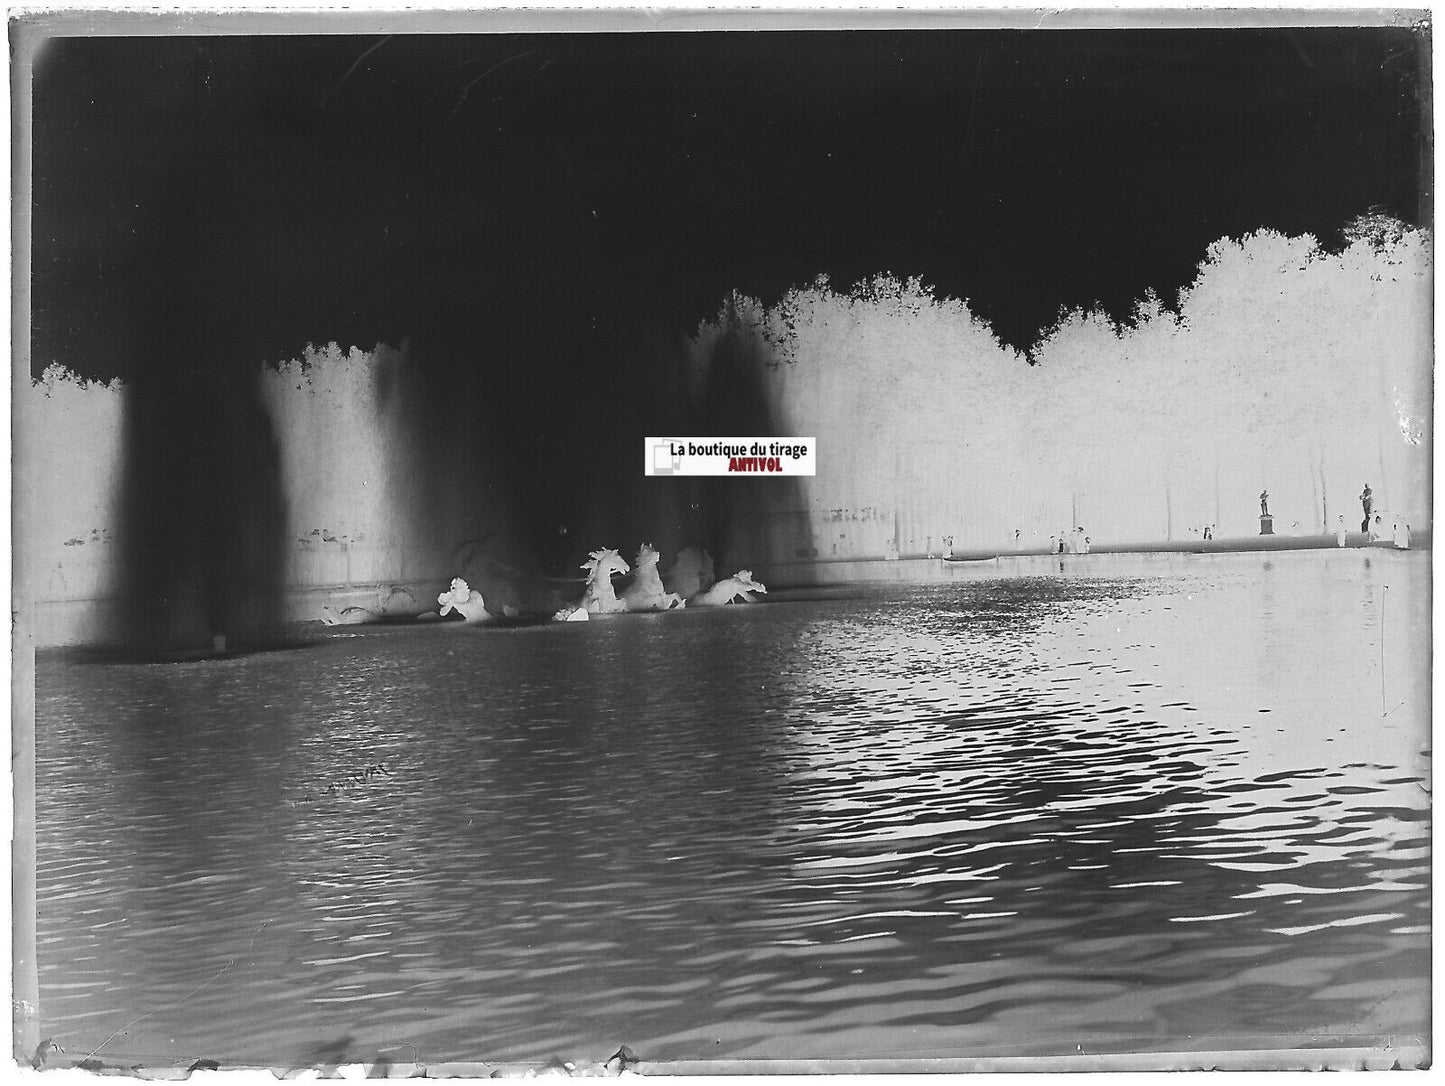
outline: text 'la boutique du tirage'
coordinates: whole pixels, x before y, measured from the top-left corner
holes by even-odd
[[[703,438],[650,437],[645,439],[645,474],[652,476],[756,474],[811,476],[816,475],[816,439],[812,437],[779,437]]]

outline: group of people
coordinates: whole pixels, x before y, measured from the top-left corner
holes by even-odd
[[[1410,545],[1410,525],[1397,519],[1393,520],[1387,537],[1386,529],[1381,516],[1377,514],[1372,519],[1365,522],[1365,533],[1367,542],[1373,544],[1389,540],[1398,549],[1408,549]],[[1337,546],[1342,547],[1346,546],[1347,530],[1342,514],[1338,519],[1336,534]]]
[[[1062,532],[1050,536],[1050,553],[1065,554],[1086,554],[1090,552],[1091,546],[1091,540],[1084,532],[1083,527],[1077,527],[1066,534]],[[1020,534],[1016,532],[1016,541]]]
[[[1410,545],[1410,526],[1396,518],[1390,526],[1388,538],[1396,548],[1408,549]],[[1367,519],[1363,524],[1367,542],[1372,544],[1382,542],[1387,539],[1386,529],[1382,517],[1377,514],[1371,519]],[[1346,546],[1347,532],[1344,516],[1340,515],[1337,520],[1336,535],[1337,546],[1342,547]]]
[[[1363,514],[1360,530],[1369,543],[1381,542],[1386,538],[1383,517],[1374,511],[1373,492],[1367,482],[1360,496]],[[1397,549],[1409,549],[1410,526],[1397,518],[1393,518],[1390,531],[1390,540]],[[1340,515],[1337,520],[1336,535],[1337,546],[1342,547],[1346,545],[1347,530],[1344,517]]]
[[[1371,487],[1366,483],[1359,497],[1362,506],[1363,516],[1359,529],[1369,543],[1382,542],[1386,537],[1385,523],[1382,516],[1374,511],[1374,496]],[[1408,549],[1409,545],[1410,526],[1398,518],[1394,518],[1390,530],[1390,539],[1397,548]],[[1348,531],[1344,515],[1337,516],[1335,531],[1337,546],[1345,547]],[[1260,495],[1261,517],[1268,517],[1268,493],[1266,489]],[[1295,520],[1293,527],[1296,535],[1300,533],[1300,522]]]

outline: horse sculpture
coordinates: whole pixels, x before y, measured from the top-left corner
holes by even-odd
[[[441,606],[440,615],[445,616],[455,609],[470,624],[482,623],[490,620],[492,616],[486,611],[481,593],[471,589],[465,580],[459,577],[452,580],[449,589],[438,596],[438,602]]]
[[[621,598],[628,611],[662,611],[685,606],[685,600],[678,594],[665,589],[657,568],[660,554],[651,544],[643,543],[635,558],[635,580],[622,594]]]
[[[754,580],[751,570],[741,570],[733,576],[718,582],[704,592],[699,593],[688,600],[688,606],[719,606],[733,603],[737,598],[747,602],[756,602],[753,592],[766,594],[767,590],[763,584]]]
[[[607,615],[627,611],[627,605],[617,597],[612,582],[612,576],[630,572],[630,567],[615,549],[603,549],[589,553],[589,560],[579,567],[589,572],[586,589],[581,604],[575,607],[564,607],[553,615],[554,621],[581,621],[596,615]]]

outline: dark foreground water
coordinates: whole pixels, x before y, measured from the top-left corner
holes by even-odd
[[[42,656],[38,672],[38,907],[41,1036],[114,1062],[292,1065],[342,1060],[603,1060],[624,1041],[645,1058],[951,1056],[1417,1043],[1428,1034],[1429,922],[1428,554],[1352,551],[1150,559],[1130,576],[1076,559],[1063,576],[883,589],[837,598],[505,630],[431,626],[353,631],[310,648],[200,664],[98,665]]]

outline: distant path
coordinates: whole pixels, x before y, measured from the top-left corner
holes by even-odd
[[[1089,554],[1165,553],[1210,553],[1328,549],[1337,548],[1336,536],[1332,533],[1328,535],[1259,535],[1217,538],[1208,540],[1199,539],[1105,543],[1091,546]],[[973,561],[997,557],[1001,559],[1022,556],[1047,556],[1052,553],[1045,547],[1014,549],[956,550],[952,556],[955,561]],[[1353,532],[1347,534],[1345,548],[1396,549],[1389,537],[1370,544],[1365,533]],[[1431,549],[1431,534],[1429,530],[1411,530],[1409,550]],[[1088,556],[1064,553],[1056,556],[1067,558]],[[908,555],[908,559],[917,560],[926,556]]]
[[[1067,573],[1085,575],[1121,569],[1116,560],[1133,554],[1146,562],[1151,555],[1159,555],[1162,562],[1169,555],[1221,555],[1234,553],[1337,550],[1402,554],[1386,539],[1370,545],[1363,533],[1347,534],[1346,548],[1338,548],[1335,536],[1257,536],[1102,544],[1092,547],[1088,554],[1059,554],[1040,547],[1006,550],[954,550],[953,561],[922,555],[906,555],[894,561],[876,557],[821,558],[767,563],[771,585],[782,591],[883,583],[946,581],[977,578],[987,579]],[[1430,531],[1412,531],[1409,552],[1430,550]]]
[[[1260,535],[1220,538],[1208,540],[1194,539],[1173,541],[1105,544],[1093,547],[1090,553],[1209,553],[1255,551],[1281,551],[1337,548],[1336,536],[1332,533],[1328,535]],[[1354,532],[1346,535],[1346,548],[1362,548],[1395,549],[1390,539],[1383,539],[1371,545],[1364,533]],[[1410,549],[1430,549],[1430,531],[1411,531]],[[1047,549],[999,553],[1025,553],[1047,554]]]

